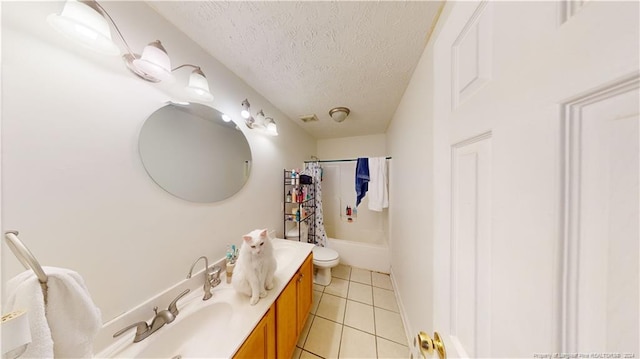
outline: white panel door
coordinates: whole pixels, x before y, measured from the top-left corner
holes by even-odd
[[[627,21],[627,28],[638,27],[637,4],[589,2],[558,26],[557,15],[565,5],[547,2],[496,2],[466,3],[447,3],[446,22],[434,45],[435,90],[434,129],[434,279],[434,326],[422,329],[429,334],[438,331],[450,358],[639,357],[640,330],[639,259],[640,175],[639,82],[638,69],[624,64],[623,48],[638,47],[637,41],[616,42],[625,31],[617,22]],[[581,51],[603,54],[598,61],[586,62]],[[603,34],[607,41],[583,38],[584,33]],[[481,82],[472,92],[463,93],[474,78]],[[616,62],[625,72],[611,70]],[[511,67],[491,68],[487,63]],[[488,68],[481,76],[478,68]]]
[[[566,106],[567,160],[566,207],[567,221],[565,241],[565,261],[563,344],[564,352],[597,353],[619,353],[626,357],[639,352],[638,340],[640,336],[638,319],[640,315],[639,274],[639,167],[640,155],[638,114],[640,94],[637,75],[628,80],[606,86],[572,101]]]
[[[486,134],[452,146],[452,215],[451,262],[450,275],[451,285],[450,334],[453,341],[462,345],[469,357],[489,357],[490,310],[491,244],[491,169],[492,165],[491,144],[491,134]]]

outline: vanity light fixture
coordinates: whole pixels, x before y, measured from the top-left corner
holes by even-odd
[[[269,117],[268,116],[265,120],[265,129],[266,133],[272,136],[278,136],[277,127],[273,118]]]
[[[52,14],[48,16],[47,20],[50,25],[67,37],[72,39],[84,46],[100,53],[111,55],[120,55],[121,51],[112,39],[110,24],[112,25],[124,45],[126,52],[122,57],[128,69],[144,80],[156,83],[174,78],[171,72],[185,66],[190,66],[195,68],[190,78],[187,88],[190,93],[197,98],[204,101],[212,101],[213,97],[209,91],[208,83],[200,67],[192,65],[182,65],[172,70],[169,55],[159,40],[154,41],[145,46],[141,55],[133,52],[114,20],[102,6],[96,0],[66,0],[63,8],[60,14]]]
[[[350,109],[346,107],[335,107],[330,110],[329,113],[333,120],[339,123],[344,121],[350,113]]]
[[[127,47],[130,52],[122,56],[128,68],[135,74],[145,80],[155,83],[171,79],[172,78],[170,60],[167,52],[159,40],[149,43],[143,50],[142,55],[135,54]]]
[[[264,124],[266,118],[264,113],[262,109],[256,114],[255,119],[254,126],[257,124]]]
[[[172,72],[184,67],[190,67],[194,68],[189,78],[189,82],[186,90],[194,97],[204,101],[213,101],[213,96],[210,92],[208,82],[205,75],[202,71],[200,67],[195,65],[189,64],[183,64],[171,70]]]
[[[247,98],[242,103],[241,116],[245,119],[245,123],[249,129],[256,129],[268,135],[273,136],[278,136],[277,127],[275,122],[273,118],[264,116],[265,115],[262,109],[257,113],[255,117],[251,115],[250,110],[250,105]]]
[[[104,9],[95,2],[80,2],[73,0],[68,0],[65,4],[60,14],[52,14],[47,17],[47,20],[50,25],[67,37],[77,41],[82,45],[97,52],[109,55],[119,55],[120,51],[112,39],[109,25],[106,19]]]
[[[250,112],[250,105],[247,98],[241,103],[242,107],[241,116],[246,119],[248,119],[251,117]]]
[[[112,40],[109,22],[112,24],[126,49],[126,53],[122,56],[127,66],[134,74],[150,82],[159,82],[171,77],[170,61],[167,53],[159,40],[149,43],[143,50],[142,55],[133,52],[113,19],[103,7],[96,0],[67,0],[60,14],[50,14],[47,19],[50,25],[67,37],[78,42],[88,48],[101,53],[111,55],[120,55],[120,50]]]

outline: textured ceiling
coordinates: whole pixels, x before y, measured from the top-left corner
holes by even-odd
[[[432,1],[412,2],[380,1],[346,2],[286,2],[154,1],[149,4],[232,71],[313,136],[320,139],[384,133],[402,96],[418,60],[424,49],[427,37],[441,3]],[[348,106],[352,112],[343,123],[335,123],[328,114],[331,107]],[[298,117],[316,113],[319,122],[303,123]]]

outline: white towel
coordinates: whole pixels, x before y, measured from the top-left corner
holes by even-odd
[[[53,341],[51,337],[51,332],[45,316],[44,298],[40,284],[33,272],[29,270],[21,273],[7,282],[6,288],[8,295],[5,305],[4,311],[9,312],[20,309],[27,311],[31,335],[31,341],[21,358],[53,358]]]
[[[381,212],[383,209],[388,207],[387,171],[386,161],[386,157],[375,157],[373,158],[369,158],[369,169],[370,179],[368,187],[368,196],[369,194],[368,208],[373,211]]]
[[[43,267],[44,271],[48,276],[48,301],[45,314],[43,298],[41,288],[34,274],[29,271],[21,274],[11,280],[7,285],[9,292],[9,303],[15,297],[14,307],[18,304],[28,311],[32,335],[32,342],[23,356],[30,357],[50,358],[54,356],[60,358],[89,358],[93,356],[93,342],[101,325],[101,313],[92,300],[81,276],[72,270],[53,267]],[[15,295],[11,288],[15,288]]]

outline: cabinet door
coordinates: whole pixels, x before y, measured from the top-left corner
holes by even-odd
[[[265,315],[238,351],[234,356],[234,359],[238,359],[245,358],[249,359],[262,358],[275,358],[276,350],[275,313],[274,305],[272,306]]]
[[[297,310],[297,318],[298,316],[297,325],[298,333],[301,333],[303,329],[311,307],[313,299],[313,273],[312,254],[310,254],[302,265],[299,271],[299,275],[297,283],[298,288],[297,293],[298,297]]]
[[[276,304],[276,323],[277,345],[277,358],[290,359],[297,341],[299,332],[297,322],[297,288],[299,273],[296,273],[277,299]]]

